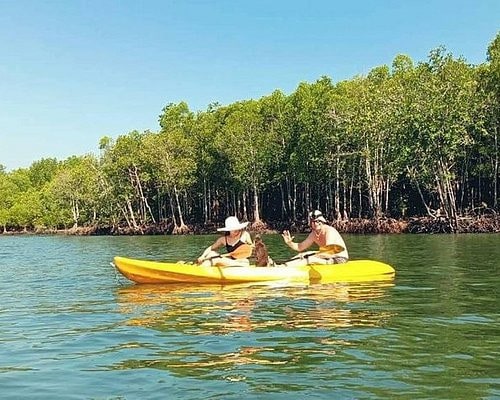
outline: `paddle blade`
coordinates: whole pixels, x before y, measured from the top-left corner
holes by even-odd
[[[332,255],[337,254],[345,250],[346,249],[342,246],[337,244],[333,244],[325,246],[324,246],[320,248],[318,253],[316,254],[330,254]]]
[[[237,248],[230,253],[228,254],[235,259],[242,259],[250,257],[252,253],[252,246],[248,244],[242,244]]]

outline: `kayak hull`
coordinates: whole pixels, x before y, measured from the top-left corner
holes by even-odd
[[[120,273],[128,279],[136,283],[186,283],[197,284],[261,282],[276,281],[307,282],[348,282],[382,280],[392,279],[395,274],[394,268],[387,264],[372,260],[354,260],[344,264],[303,266],[299,267],[276,266],[272,267],[258,267],[251,265],[247,267],[236,266],[232,267],[202,266],[188,264],[134,259],[116,256],[112,263]]]

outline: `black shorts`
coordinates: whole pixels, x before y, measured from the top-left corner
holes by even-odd
[[[348,262],[348,258],[341,256],[331,256],[333,257],[325,258],[321,257],[326,261],[326,264],[343,264]],[[315,256],[315,253],[310,253],[312,254],[306,254],[302,257],[300,258],[305,258],[309,264],[309,257],[314,256]]]
[[[337,257],[332,257],[328,259],[328,264],[343,264],[348,262],[348,259],[344,257],[339,256]]]

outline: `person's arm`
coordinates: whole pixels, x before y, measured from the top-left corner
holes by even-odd
[[[198,263],[201,263],[207,256],[211,251],[214,251],[219,248],[223,245],[222,241],[223,237],[219,237],[213,244],[207,247],[199,258],[197,259]]]
[[[242,235],[240,240],[244,243],[246,243],[250,245],[253,245],[253,243],[252,239],[250,235],[247,231],[244,231],[242,234]]]
[[[211,245],[207,247],[198,259],[198,263],[199,262],[203,261],[212,250],[212,246],[214,245]]]
[[[325,239],[326,246],[336,245],[341,247],[345,250],[345,244],[341,236],[336,229],[329,229],[327,232]]]
[[[292,249],[298,252],[301,252],[305,250],[311,246],[314,242],[312,235],[312,233],[308,235],[308,237],[303,241],[299,243],[293,242],[293,236],[291,236],[289,231],[285,230],[282,234],[282,236],[286,244]]]

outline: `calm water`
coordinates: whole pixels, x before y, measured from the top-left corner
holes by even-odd
[[[166,237],[106,237],[0,236],[0,399],[388,399],[500,399],[500,235],[492,235],[345,236],[352,258],[371,258],[391,263],[397,270],[395,281],[382,283],[282,286],[135,286],[116,274],[110,263],[114,255],[170,260],[195,258],[216,236]],[[274,258],[280,260],[291,255],[278,235],[264,237]]]

